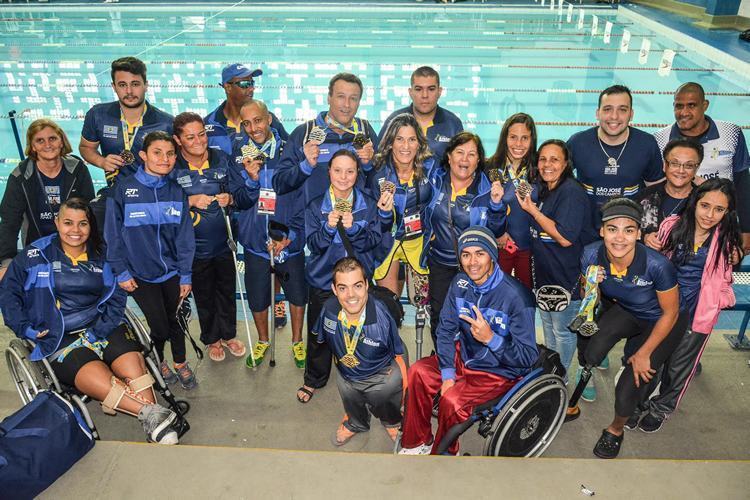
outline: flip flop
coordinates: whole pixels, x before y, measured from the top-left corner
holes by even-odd
[[[314,394],[314,390],[312,391],[303,386],[302,386],[298,388],[297,393],[297,399],[300,403],[305,404],[306,404],[313,398]],[[305,398],[300,396],[299,392],[301,392],[308,396],[307,399],[303,399]]]
[[[212,361],[219,362],[223,361],[225,358],[225,352],[223,347],[220,342],[216,342],[208,345],[207,348],[209,357]]]
[[[228,349],[233,356],[238,357],[243,357],[246,353],[246,347],[244,343],[235,338],[226,341],[222,340],[221,344]]]
[[[357,433],[350,430],[344,426],[343,421],[332,435],[331,440],[333,445],[339,447],[344,445],[350,441]],[[343,439],[339,439],[339,434],[341,431],[345,432],[345,436]]]

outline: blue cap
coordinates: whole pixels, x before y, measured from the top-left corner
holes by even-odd
[[[487,227],[476,225],[468,228],[458,237],[458,246],[459,258],[462,250],[469,247],[481,247],[489,254],[493,261],[497,262],[498,256],[498,248],[496,239],[493,233]]]
[[[225,84],[234,78],[256,77],[262,75],[263,71],[259,68],[251,69],[243,64],[235,63],[227,66],[222,70],[222,84]]]

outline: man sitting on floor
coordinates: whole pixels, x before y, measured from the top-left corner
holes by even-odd
[[[450,427],[468,419],[475,406],[503,395],[521,378],[529,373],[538,356],[535,338],[535,305],[529,290],[501,270],[497,263],[498,248],[495,237],[490,230],[481,226],[471,226],[458,239],[458,250],[462,271],[454,278],[443,307],[437,332],[437,354],[420,360],[411,367],[408,373],[408,392],[403,430],[401,454],[427,454],[436,451],[441,440]],[[441,393],[438,414],[438,428],[433,442],[430,422],[434,397]],[[448,447],[449,454],[458,454],[457,440]]]
[[[395,357],[403,355],[403,346],[394,320],[384,304],[368,293],[368,284],[362,264],[356,258],[344,257],[334,265],[332,289],[335,296],[327,299],[314,330],[318,343],[327,342],[332,353],[338,370],[337,383],[346,415],[332,439],[335,446],[342,446],[358,433],[368,431],[370,427],[370,413],[380,419],[391,439],[395,441],[401,421],[402,373]]]

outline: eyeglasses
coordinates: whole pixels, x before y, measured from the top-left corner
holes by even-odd
[[[667,161],[667,165],[674,170],[682,169],[686,171],[693,171],[698,170],[699,164],[694,162],[688,162],[682,163],[675,160],[670,160],[672,161]]]
[[[232,85],[234,85],[240,88],[241,89],[253,88],[255,87],[255,83],[253,79],[249,80],[244,80],[233,82],[226,82]]]

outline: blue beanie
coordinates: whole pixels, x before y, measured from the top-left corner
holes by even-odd
[[[483,248],[490,256],[495,263],[497,263],[498,255],[498,248],[496,239],[493,233],[487,227],[476,225],[468,228],[458,237],[458,257],[460,260],[460,254],[464,248],[477,246]]]

